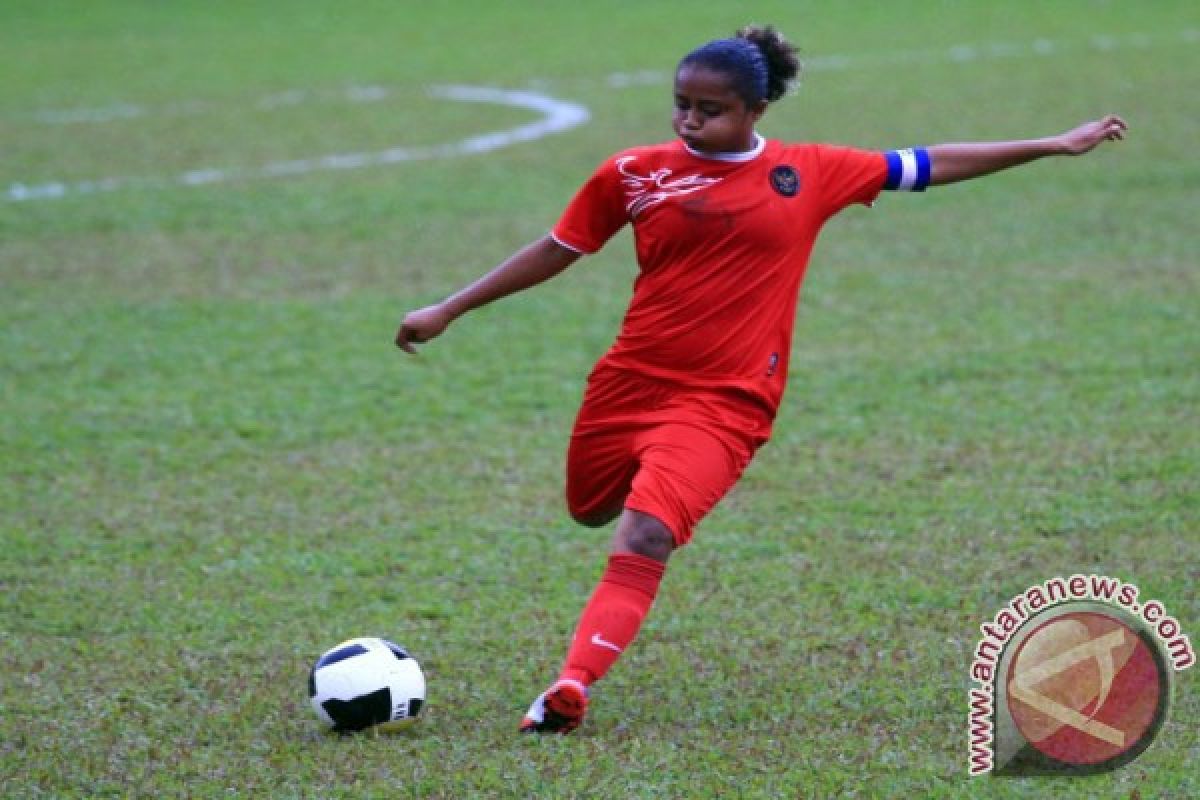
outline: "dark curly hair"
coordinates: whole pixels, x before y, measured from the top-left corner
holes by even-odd
[[[690,65],[700,66],[729,76],[734,90],[750,107],[763,102],[774,102],[785,95],[790,85],[800,72],[800,65],[796,50],[774,27],[749,25],[740,29],[733,38],[714,40],[692,51],[681,60],[679,68]]]
[[[751,42],[762,52],[767,64],[768,85],[765,99],[769,102],[775,102],[786,94],[790,86],[800,74],[801,67],[796,48],[778,31],[772,26],[746,25],[737,32],[737,37]]]

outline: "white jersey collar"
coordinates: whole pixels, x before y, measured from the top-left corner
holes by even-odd
[[[737,152],[704,153],[694,149],[685,142],[682,142],[686,150],[692,155],[702,159],[727,162],[746,162],[756,158],[765,150],[766,140],[755,131],[755,144],[750,150]]]

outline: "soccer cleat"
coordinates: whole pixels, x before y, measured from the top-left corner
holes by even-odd
[[[585,685],[575,680],[563,679],[556,682],[536,699],[524,716],[519,729],[521,733],[553,733],[566,734],[576,729],[582,722],[586,713],[588,701],[588,691]]]

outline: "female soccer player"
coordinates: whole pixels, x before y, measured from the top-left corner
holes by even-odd
[[[727,493],[768,436],[785,387],[797,295],[816,236],[829,218],[852,203],[871,204],[882,189],[914,191],[976,177],[1048,156],[1085,154],[1105,140],[1123,139],[1126,123],[1112,114],[1053,137],[1018,141],[956,144],[880,152],[817,144],[787,144],[762,138],[754,128],[770,104],[783,96],[800,69],[794,48],[772,28],[746,27],[733,38],[711,41],[683,57],[675,73],[673,126],[677,140],[621,151],[604,162],[575,196],[552,232],[519,250],[481,278],[441,302],[406,314],[396,336],[396,344],[410,354],[467,311],[552,278],[583,255],[594,253],[627,222],[633,225],[640,273],[617,340],[592,370],[567,451],[566,498],[571,516],[581,524],[598,527],[618,518],[606,569],[583,610],[558,679],[536,699],[521,723],[521,731],[569,733],[583,722],[591,684],[600,679],[634,639],[654,599],[671,552],[690,541],[695,525]]]

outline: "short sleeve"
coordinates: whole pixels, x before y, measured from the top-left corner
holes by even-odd
[[[574,196],[552,231],[553,238],[561,245],[584,254],[590,254],[597,251],[629,221],[625,198],[615,157],[604,162]]]
[[[830,216],[853,204],[871,205],[883,188],[888,176],[888,160],[882,152],[837,146],[820,145],[818,149],[823,200],[826,215]]]

